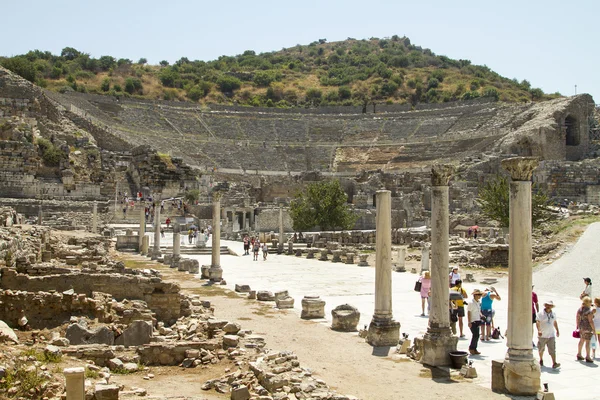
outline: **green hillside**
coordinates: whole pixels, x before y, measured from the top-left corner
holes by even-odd
[[[437,103],[486,96],[509,102],[523,102],[543,100],[561,96],[557,93],[548,96],[525,80],[520,82],[503,77],[484,66],[472,65],[469,60],[454,60],[411,44],[409,38],[395,36],[385,39],[374,38],[359,40],[349,38],[344,41],[328,43],[325,39],[273,52],[257,54],[250,49],[238,56],[222,56],[212,61],[193,61],[183,57],[172,65],[162,60],[159,65],[148,65],[145,58],[136,61],[105,56],[97,58],[73,48],[64,48],[59,56],[46,51],[34,50],[24,55],[0,58],[0,64],[42,87],[58,91],[76,91],[143,98],[274,107],[309,107],[333,105],[353,105],[405,103]]]

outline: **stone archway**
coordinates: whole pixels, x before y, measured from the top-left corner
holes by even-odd
[[[570,115],[565,118],[564,122],[565,132],[566,133],[565,138],[565,142],[567,146],[578,146],[580,143],[580,138],[579,125],[577,119]]]

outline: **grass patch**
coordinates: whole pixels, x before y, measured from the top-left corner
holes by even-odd
[[[122,260],[125,266],[125,268],[134,269],[140,269],[155,268],[154,264],[150,265],[145,261],[141,261],[128,259],[124,259]]]
[[[600,222],[600,216],[594,215],[588,215],[581,217],[571,217],[566,220],[561,221],[553,227],[551,227],[553,234],[569,233],[567,232],[574,230],[579,233],[583,230],[589,225],[596,222]]]
[[[41,372],[38,368],[33,366],[30,367],[23,363],[20,363],[15,366],[15,369],[6,371],[5,377],[0,380],[0,389],[7,390],[13,387],[17,387],[16,397],[37,398],[41,398],[44,396],[40,396],[41,387],[47,380],[41,376]],[[36,394],[32,396],[32,392]]]
[[[62,360],[62,355],[58,355],[46,352],[31,348],[26,350],[21,353],[21,355],[26,357],[35,359],[37,361],[44,363],[60,363]]]
[[[97,379],[99,376],[99,371],[86,368],[85,371],[85,378],[93,379]]]

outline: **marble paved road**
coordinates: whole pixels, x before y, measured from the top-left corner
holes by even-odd
[[[304,295],[316,294],[326,301],[326,317],[322,322],[324,330],[331,324],[331,310],[341,304],[348,303],[358,308],[362,312],[359,327],[369,324],[374,308],[374,267],[365,267],[313,260],[292,256],[270,254],[267,260],[252,261],[252,256],[243,256],[243,247],[241,242],[221,240],[221,246],[226,245],[241,256],[221,256],[221,263],[228,288],[233,289],[235,284],[247,284],[256,290],[275,290],[286,289],[295,300],[295,310],[299,316],[301,309],[301,300]],[[540,301],[553,300],[561,334],[557,341],[557,357],[562,367],[556,370],[546,366],[542,367],[542,382],[548,383],[558,399],[587,399],[600,398],[597,381],[600,359],[594,364],[576,362],[577,340],[570,337],[574,327],[575,313],[580,304],[578,297],[581,289],[575,283],[584,276],[596,277],[589,268],[597,272],[600,255],[600,246],[593,243],[599,236],[600,224],[593,224],[579,241],[562,259],[534,274],[534,281]],[[406,332],[412,338],[425,334],[427,327],[427,317],[421,317],[420,298],[413,288],[417,275],[409,273],[394,273],[392,274],[393,306],[394,318],[401,323],[401,332]],[[478,344],[481,355],[471,357],[479,375],[474,382],[489,388],[491,377],[491,359],[504,359],[506,351],[505,341],[501,339]],[[496,311],[495,323],[504,333],[507,321],[507,293],[508,279],[504,278],[494,285],[504,299],[493,302]],[[459,340],[457,349],[467,351],[471,334],[465,325],[465,337]],[[464,286],[469,294],[476,288],[484,289],[485,285],[478,283],[468,283]],[[210,256],[185,256],[198,259],[201,264],[210,264]],[[550,365],[550,359],[546,352],[544,363]],[[171,239],[168,233],[164,243],[170,243]],[[536,360],[538,355],[534,348]]]

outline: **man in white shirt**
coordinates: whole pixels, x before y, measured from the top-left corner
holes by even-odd
[[[469,349],[470,354],[477,355],[481,353],[477,350],[477,346],[479,338],[479,331],[481,323],[481,317],[482,319],[480,300],[483,293],[479,289],[475,289],[472,294],[474,300],[470,302],[468,306],[468,325],[472,333],[472,337]]]
[[[451,272],[449,275],[449,285],[451,289],[454,286],[456,286],[456,281],[461,279],[461,277],[459,273],[458,272],[458,267],[457,266],[453,267]]]
[[[540,359],[539,363],[543,367],[543,355],[546,345],[553,363],[552,368],[555,369],[561,366],[556,361],[556,339],[559,335],[559,330],[557,322],[556,315],[553,311],[554,305],[552,301],[548,301],[544,303],[544,309],[538,313],[536,323],[539,341],[538,344],[538,348]]]

